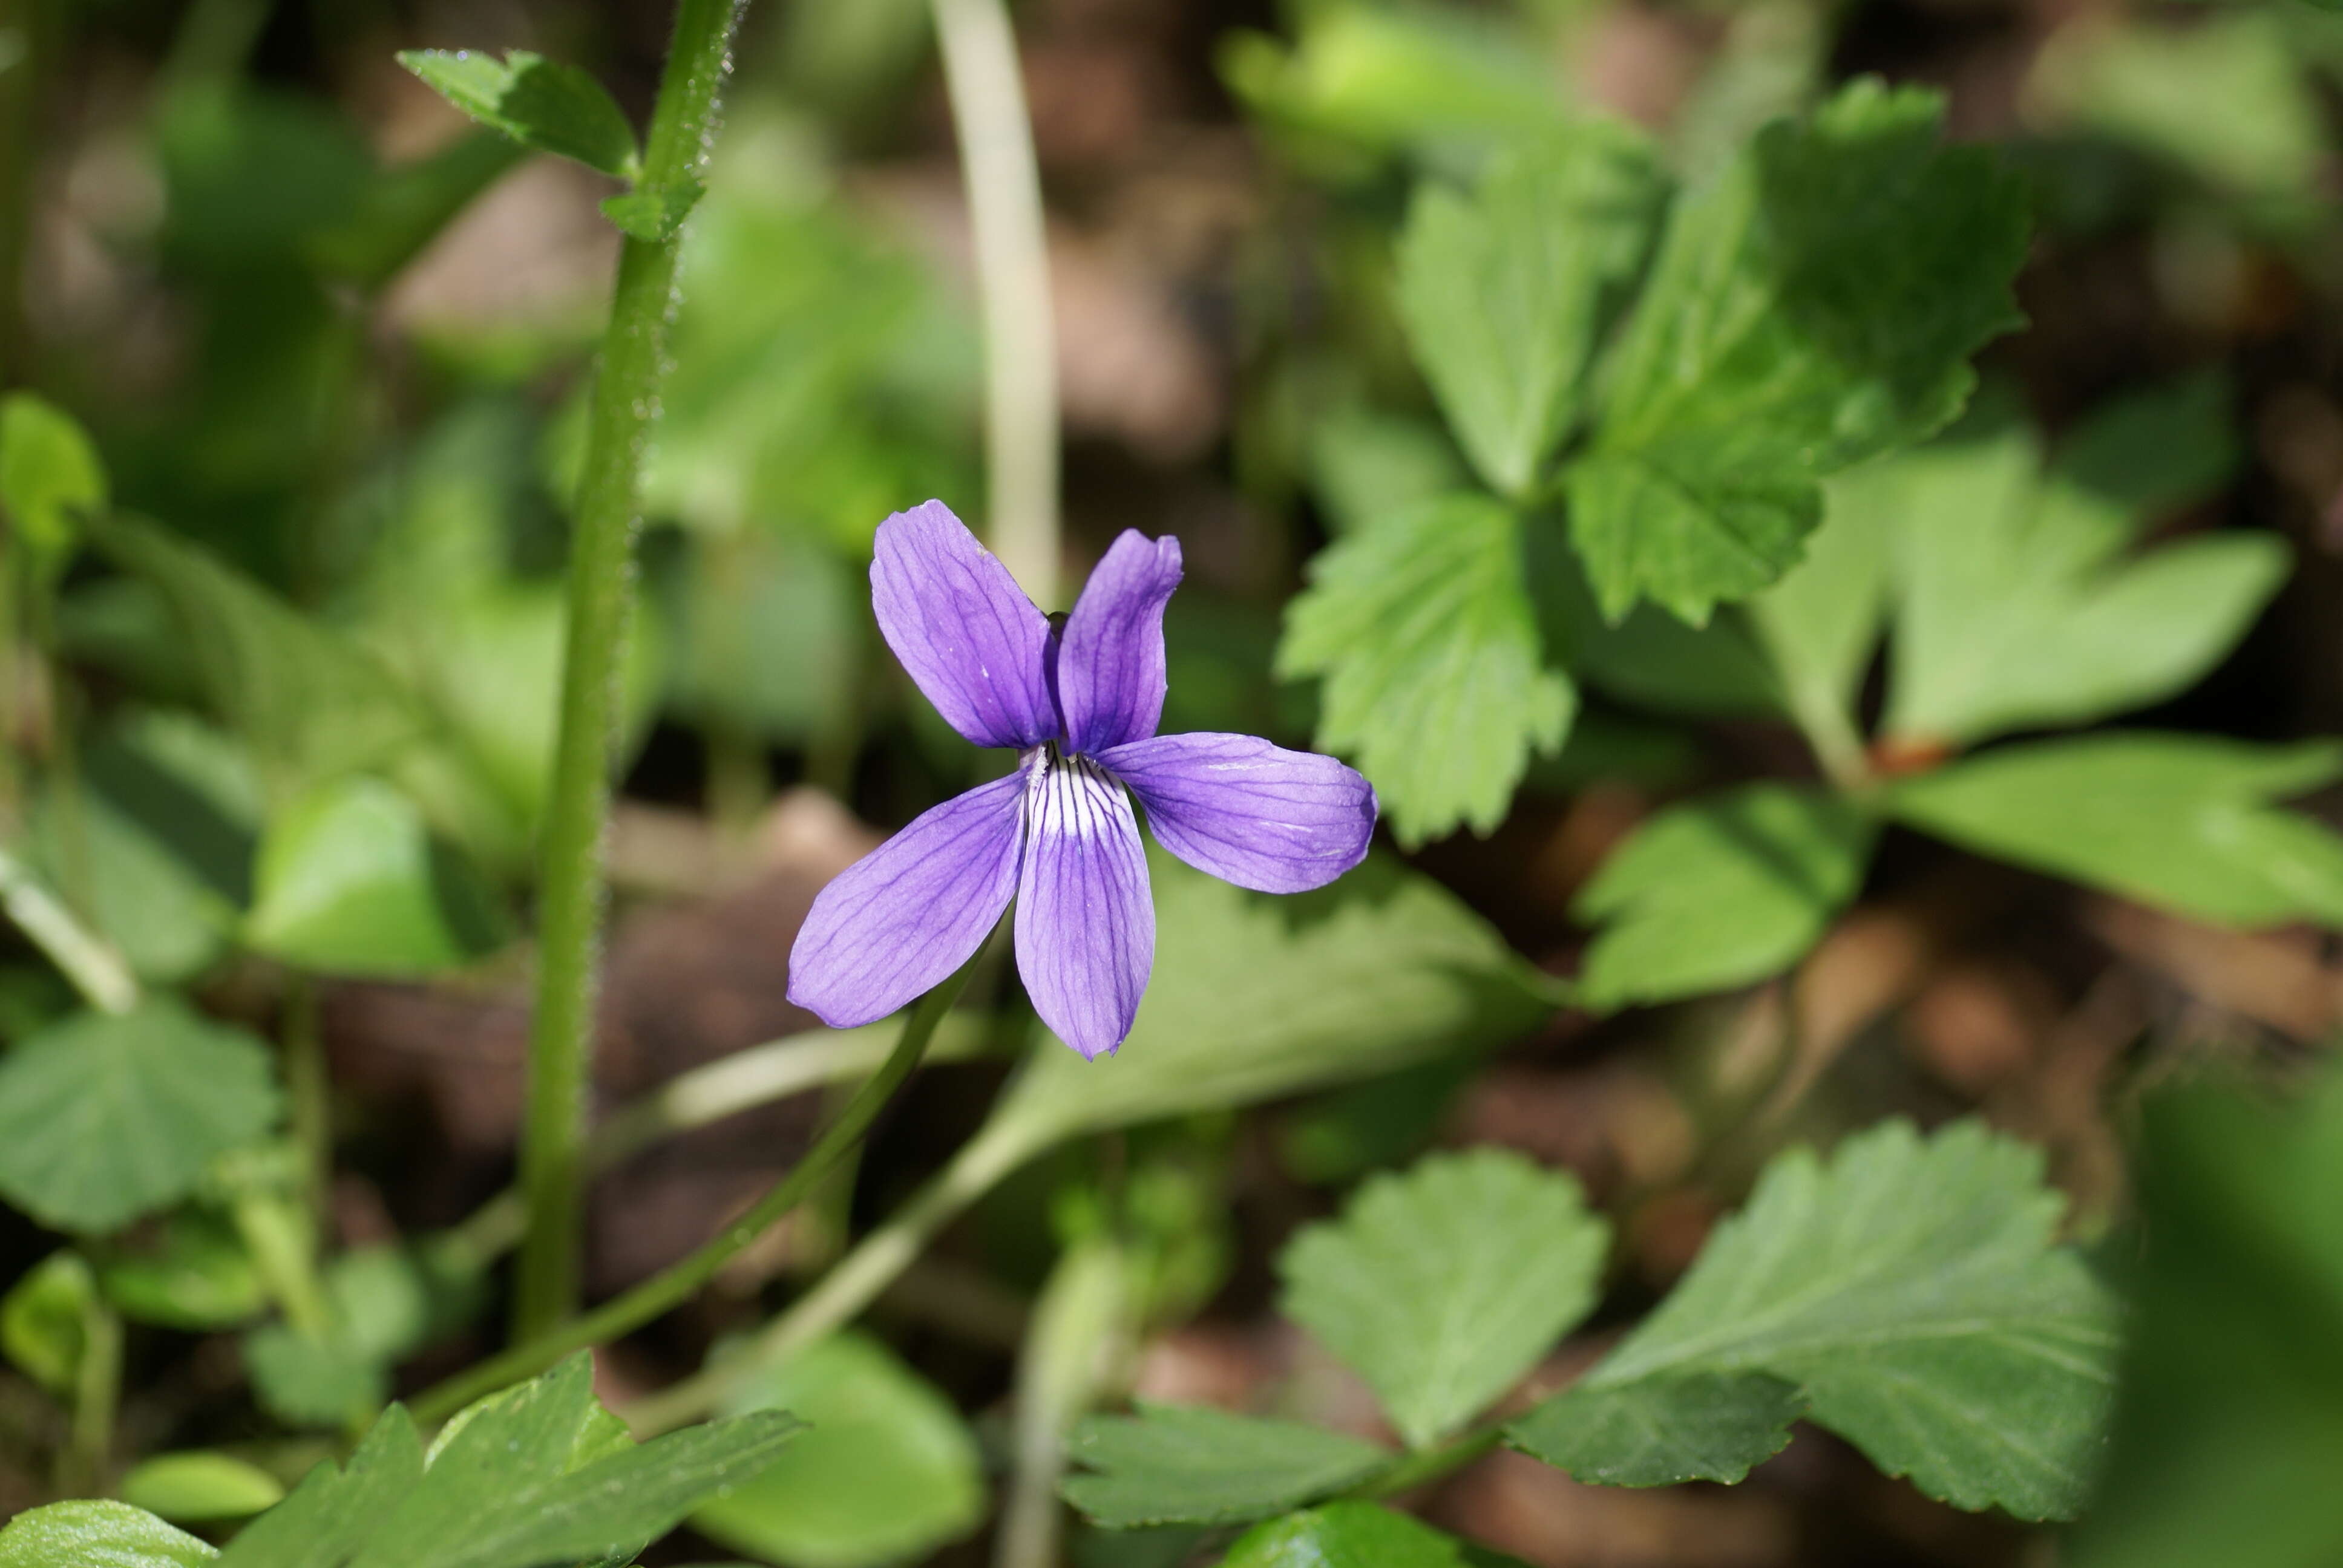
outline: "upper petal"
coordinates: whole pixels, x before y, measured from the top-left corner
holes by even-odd
[[[1097,759],[1139,797],[1159,844],[1186,863],[1242,887],[1268,892],[1296,892],[1323,886],[1363,859],[1379,808],[1373,789],[1361,774],[1329,757],[1284,749],[1255,737],[1196,732],[1153,738],[1103,750]]]
[[[1160,720],[1168,682],[1162,626],[1164,606],[1182,578],[1182,557],[1176,538],[1151,540],[1134,530],[1124,530],[1094,569],[1066,621],[1057,663],[1056,684],[1069,749],[1085,753],[1153,735]]]
[[[1018,881],[1024,780],[1021,772],[976,788],[930,809],[831,881],[818,894],[789,958],[788,998],[835,1028],[853,1027],[884,1018],[946,979],[975,952],[1011,900]]]
[[[1027,812],[1028,838],[1014,925],[1018,964],[1029,995],[1045,1025],[1086,1058],[1114,1050],[1129,1033],[1151,968],[1156,928],[1143,851],[1129,799],[1121,787],[1088,759],[1074,756],[1032,770]]]
[[[931,500],[885,519],[877,531],[871,573],[873,610],[887,642],[926,698],[958,732],[980,746],[1026,748],[1056,736],[1061,729],[1047,683],[1045,651],[1050,633],[1047,620],[1020,589],[1008,571],[940,501]]]

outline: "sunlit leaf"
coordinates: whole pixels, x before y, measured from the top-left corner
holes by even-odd
[[[468,116],[525,146],[568,157],[608,175],[631,179],[639,162],[633,133],[622,111],[599,83],[579,69],[524,50],[510,50],[502,60],[483,51],[410,50],[397,55],[403,65]]]
[[[1468,1543],[1413,1518],[1370,1502],[1338,1502],[1260,1524],[1239,1539],[1222,1560],[1222,1568],[1521,1568],[1516,1560]]]
[[[17,1513],[0,1532],[0,1568],[202,1568],[218,1559],[216,1549],[125,1502],[85,1500],[53,1503]]]
[[[246,1518],[272,1506],[285,1496],[285,1487],[274,1475],[245,1461],[217,1451],[199,1450],[154,1455],[132,1467],[123,1477],[119,1486],[124,1500],[170,1521],[200,1522]]]
[[[109,491],[106,473],[88,435],[70,415],[31,393],[15,392],[0,399],[0,514],[4,514],[12,538],[25,549],[42,583],[53,581],[82,536],[85,518],[106,508]]]

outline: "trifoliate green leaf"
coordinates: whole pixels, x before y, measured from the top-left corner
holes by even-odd
[[[139,1462],[123,1476],[119,1488],[124,1500],[168,1520],[191,1523],[248,1518],[274,1505],[285,1496],[285,1487],[273,1474],[233,1455],[210,1449],[158,1454]]]
[[[42,578],[53,582],[81,537],[87,515],[104,510],[108,501],[108,478],[92,441],[78,423],[62,410],[30,393],[17,392],[0,399],[0,515]]]
[[[2276,535],[2237,534],[2195,537],[2129,558],[2119,555],[2152,515],[2087,487],[2069,472],[2039,478],[2039,455],[2023,431],[1956,442],[1890,460],[1903,477],[1893,516],[1864,518],[1894,528],[1897,609],[1886,731],[1908,743],[1958,747],[2016,729],[2087,723],[2167,698],[2197,681],[2234,646],[2288,574],[2291,552]]]
[[[491,950],[504,934],[502,914],[483,880],[451,847],[435,840],[417,807],[400,791],[375,779],[347,778],[326,783],[277,811],[260,844],[256,870],[256,901],[245,929],[249,946],[293,965],[324,973],[379,977],[412,976],[460,967]]]
[[[0,1532],[0,1568],[202,1568],[216,1562],[220,1554],[212,1546],[124,1502],[80,1500],[54,1503],[18,1513]]]
[[[1937,429],[1958,413],[1974,382],[1966,359],[1986,339],[2018,324],[2008,286],[2025,249],[2026,222],[2019,183],[1982,149],[1939,147],[1940,97],[1863,79],[1845,90],[1805,126],[1771,126],[1716,181],[1679,201],[1647,287],[1618,347],[1593,447],[1566,472],[1574,535],[1605,615],[1616,618],[1644,597],[1698,623],[1718,600],[1745,595],[1780,577],[1822,515],[1818,477]]]
[[[570,158],[614,177],[634,178],[639,162],[633,132],[622,111],[598,82],[578,68],[522,50],[511,50],[502,61],[482,51],[401,51],[398,61],[466,114],[522,145]]]
[[[1388,518],[1405,516],[1416,504],[1471,487],[1472,479],[1450,438],[1432,421],[1357,408],[1334,411],[1312,422],[1307,454],[1311,487],[1322,514],[1334,532],[1351,534],[1363,533]]]
[[[1897,819],[1982,853],[2097,886],[2187,916],[2247,928],[2299,920],[2343,926],[2343,839],[2308,816],[2276,809],[2268,802],[2308,792],[2343,775],[2343,749],[2324,743],[2269,749],[2206,736],[2147,732],[2110,732],[2002,749],[1899,783],[1885,798]]]
[[[105,1232],[191,1192],[213,1158],[264,1134],[276,1121],[281,1105],[269,1051],[244,1031],[202,1019],[174,1000],[156,997],[127,1015],[83,1014],[39,1032],[0,1059],[0,1192],[50,1226],[86,1232]]]
[[[1567,732],[1577,698],[1565,675],[1547,668],[1523,574],[1520,522],[1505,506],[1483,496],[1453,495],[1428,503],[1333,546],[1312,561],[1310,588],[1292,603],[1276,666],[1282,676],[1324,675],[1318,746],[1353,757],[1381,793],[1387,817],[1403,843],[1418,844],[1464,823],[1485,834],[1502,819],[1533,749],[1555,752]]]
[[[1593,1307],[1610,1228],[1588,1211],[1576,1181],[1504,1150],[1486,1149],[1426,1158],[1404,1173],[1377,1176],[1365,1182],[1337,1221],[1311,1226],[1290,1241],[1277,1261],[1285,1284],[1282,1309],[1371,1383],[1401,1436],[1414,1449],[1433,1444],[1502,1395]]]
[[[1240,1538],[1222,1560],[1222,1568],[1521,1568],[1516,1560],[1465,1543],[1409,1516],[1368,1502],[1339,1502],[1261,1524]]]
[[[1698,1480],[1734,1483],[1789,1443],[1791,1423],[1806,1413],[1806,1401],[1797,1386],[1762,1372],[1704,1372],[1653,1376],[1607,1387],[1577,1386],[1540,1405],[1507,1428],[1507,1442],[1588,1483],[1637,1487],[1672,1484]]]
[[[805,1568],[857,1568],[918,1560],[974,1529],[985,1513],[988,1499],[977,1442],[949,1399],[875,1338],[850,1332],[824,1340],[735,1391],[726,1412],[786,1411],[809,1426],[760,1475],[734,1484],[692,1514],[692,1528],[720,1543],[763,1561]]]
[[[1587,951],[1578,984],[1584,1005],[1598,1010],[1670,1000],[1744,984],[1780,972],[1802,957],[1860,887],[1875,829],[1872,818],[1845,797],[1808,787],[1761,782],[1671,807],[1647,821],[1614,852],[1574,903],[1578,919],[1602,927]]]
[[[1209,1407],[1141,1403],[1135,1417],[1091,1417],[1079,1424],[1069,1442],[1069,1456],[1086,1472],[1068,1478],[1062,1488],[1067,1500],[1094,1523],[1114,1530],[1172,1523],[1222,1524],[1251,1522],[1319,1500],[1363,1480],[1394,1459],[1388,1451],[1342,1433],[1289,1422],[1238,1415]]]
[[[1653,1314],[1564,1398],[1577,1405],[1524,1418],[1508,1434],[1532,1452],[1570,1419],[1633,1421],[1684,1395],[1676,1381],[1698,1375],[1774,1377],[1802,1391],[1812,1420],[1845,1436],[1889,1474],[1906,1475],[1926,1493],[1970,1510],[1998,1506],[2022,1518],[2068,1517],[2082,1504],[2104,1437],[2117,1339],[2112,1302],[2076,1254],[2053,1244],[2063,1201],[2043,1183],[2039,1151],[1966,1121],[1926,1138],[1898,1121],[1848,1140],[1828,1161],[1795,1149],[1771,1162],[1743,1213],[1719,1226],[1685,1278]],[[1674,1468],[1725,1470],[1755,1462],[1775,1447],[1787,1404],[1728,1383],[1723,1412],[1747,1416],[1745,1445],[1710,1422],[1692,1430],[1699,1447],[1666,1445],[1639,1478]]]
[[[337,1568],[371,1539],[424,1477],[424,1451],[413,1422],[403,1407],[394,1405],[376,1421],[345,1467],[327,1461],[315,1466],[285,1501],[240,1531],[223,1555],[221,1568]]]
[[[1523,497],[1579,411],[1585,373],[1599,334],[1612,317],[1647,256],[1664,194],[1663,177],[1643,136],[1610,121],[1593,120],[1505,155],[1490,166],[1469,198],[1437,184],[1421,188],[1397,251],[1399,305],[1414,352],[1462,446],[1490,487],[1504,496]]]

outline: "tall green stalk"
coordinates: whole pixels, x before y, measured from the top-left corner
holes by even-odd
[[[568,621],[558,738],[541,845],[538,966],[528,1053],[528,1089],[519,1167],[528,1224],[518,1264],[513,1324],[517,1339],[539,1335],[574,1311],[578,1290],[586,1111],[605,890],[604,839],[621,716],[619,678],[630,618],[639,468],[657,410],[675,300],[679,237],[662,240],[626,239],[590,407],[587,450],[577,505],[567,594]],[[746,0],[682,0],[648,141],[641,189],[672,193],[690,188],[704,166],[733,37]]]

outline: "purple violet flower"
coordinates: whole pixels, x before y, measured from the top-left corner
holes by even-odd
[[[1086,1059],[1115,1051],[1130,1030],[1151,968],[1156,930],[1145,858],[1126,789],[1143,804],[1158,843],[1182,860],[1245,889],[1284,893],[1322,887],[1363,859],[1378,810],[1373,789],[1360,774],[1333,759],[1229,733],[1156,734],[1167,687],[1162,612],[1182,573],[1178,541],[1124,531],[1102,558],[1060,631],[1022,594],[1009,573],[941,502],[931,500],[880,526],[871,571],[874,613],[890,647],[939,713],[973,745],[1020,749],[1018,769],[930,809],[829,884],[816,900],[790,953],[789,999],[840,1028],[882,1019],[945,980],[972,955],[1014,896],[1016,955],[1027,991],[1044,1023]]]

